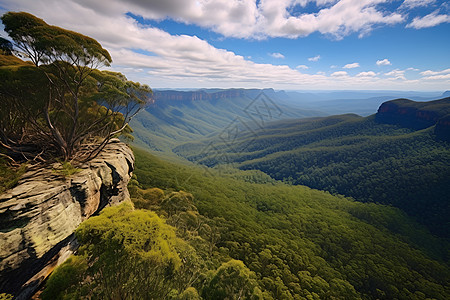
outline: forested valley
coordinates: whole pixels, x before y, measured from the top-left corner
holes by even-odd
[[[364,117],[352,114],[330,116],[317,110],[296,108],[280,103],[256,89],[204,90],[194,92],[166,91],[171,101],[156,101],[149,86],[128,80],[123,74],[104,70],[112,61],[108,51],[92,38],[48,24],[31,14],[8,12],[1,17],[11,41],[0,38],[0,99],[3,105],[0,112],[0,193],[10,193],[0,211],[0,229],[1,286],[5,287],[5,274],[42,259],[48,268],[24,279],[19,289],[27,289],[28,280],[42,280],[33,292],[34,298],[54,299],[450,299],[449,241],[448,236],[450,157],[448,134],[448,98],[425,104],[402,99],[391,101],[375,115]],[[30,186],[14,189],[34,180],[33,175],[20,182],[21,175],[30,170],[46,169],[43,192]],[[123,147],[115,150],[95,168],[89,164],[112,140]],[[56,190],[64,190],[68,195],[55,205],[64,208],[53,211],[49,203],[56,199]],[[23,290],[0,290],[0,299],[12,299]],[[115,168],[111,163],[112,156],[118,156],[128,151],[128,158]],[[271,110],[269,115],[255,115],[262,105]],[[110,199],[118,194],[120,181],[125,182],[120,192],[123,197],[115,202]],[[94,177],[96,181],[83,190],[81,186]],[[45,195],[53,179],[58,186]],[[74,219],[71,229],[57,231]],[[19,196],[28,193],[32,196],[19,203]],[[67,256],[56,256],[65,247]],[[43,238],[40,234],[46,230],[51,233]],[[44,223],[53,218],[59,222]],[[267,91],[282,96],[283,92]],[[421,117],[419,124],[412,116]],[[14,245],[22,247],[18,253]]]
[[[292,184],[299,184],[322,190],[326,190],[333,194],[340,194],[352,197],[357,201],[379,203],[398,207],[423,224],[436,234],[448,238],[450,206],[448,199],[450,189],[450,146],[445,137],[450,136],[447,131],[441,138],[435,131],[438,126],[406,119],[400,122],[401,116],[391,117],[380,120],[378,115],[363,117],[351,114],[319,118],[279,121],[270,123],[263,128],[250,131],[240,131],[230,148],[221,138],[211,138],[203,142],[186,143],[175,148],[175,152],[191,160],[210,166],[227,163],[244,170],[256,169],[264,172],[273,178]],[[447,115],[450,106],[447,98],[427,108],[431,114],[433,108],[442,115]],[[202,151],[209,143],[213,143],[216,149],[221,149],[222,154]],[[401,123],[396,124],[395,119]]]
[[[174,299],[299,299],[445,299],[449,296],[447,257],[448,243],[432,236],[398,209],[381,205],[359,203],[347,198],[301,186],[293,186],[275,181],[259,171],[243,171],[227,168],[221,171],[194,166],[178,165],[161,160],[145,151],[135,148],[136,161],[135,179],[129,185],[133,203],[106,209],[99,215],[83,223],[76,233],[81,245],[78,254],[57,269],[48,281],[43,299],[67,298],[74,299],[90,296],[101,297],[114,294],[119,298],[140,298],[144,292],[149,298]]]

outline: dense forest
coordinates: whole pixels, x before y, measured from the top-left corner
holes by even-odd
[[[445,256],[449,244],[432,236],[397,209],[381,205],[359,203],[346,198],[300,186],[292,186],[275,181],[259,171],[239,171],[229,168],[206,172],[200,167],[173,164],[162,160],[142,150],[135,149],[136,161],[135,179],[130,183],[133,203],[110,208],[82,224],[76,233],[81,245],[78,253],[52,274],[42,295],[44,299],[73,299],[111,295],[124,299],[139,297],[175,299],[320,299],[423,299],[427,298],[446,299],[450,294],[448,283],[450,273]]]
[[[330,117],[266,123],[275,118],[263,119],[251,105],[262,98],[253,96],[206,107],[204,102],[187,103],[182,110],[162,109],[144,123],[149,111],[143,111],[136,134],[140,143],[150,148],[147,138],[156,138],[155,145],[171,149],[174,140],[186,134],[193,139],[214,133],[234,118],[236,112],[258,121],[258,128],[247,128],[246,123],[238,122],[232,145],[223,135],[205,142],[217,141],[225,153],[203,151],[206,143],[185,144],[176,148],[176,152],[205,165],[179,164],[159,158],[140,148],[135,147],[136,167],[129,161],[126,166],[135,173],[128,186],[132,199],[112,207],[107,207],[82,223],[75,231],[78,250],[53,271],[36,297],[44,299],[407,299],[450,299],[449,241],[435,236],[400,209],[412,215],[442,235],[447,225],[448,203],[442,201],[449,193],[449,143],[436,138],[433,126],[420,130],[396,124],[385,124],[372,116],[365,118],[350,114]],[[26,168],[49,168],[56,162],[67,167],[62,175],[69,183],[76,167],[99,153],[111,138],[124,133],[129,138],[131,118],[147,103],[152,92],[148,86],[127,80],[123,74],[96,69],[110,64],[111,56],[98,42],[81,34],[50,25],[30,14],[9,12],[1,17],[11,41],[0,39],[0,99],[3,104],[0,114],[0,192],[13,187]],[[196,116],[211,109],[203,124],[197,121]],[[217,163],[225,160],[236,164],[243,170]],[[315,113],[308,110],[296,110],[291,115]],[[402,209],[375,203],[363,203],[355,200],[395,205]],[[13,297],[0,291],[0,300]],[[274,104],[270,99],[262,99],[263,105]],[[201,93],[208,98],[217,90]],[[152,134],[138,135],[151,128]],[[275,104],[271,109],[282,113]]]
[[[254,169],[261,170],[273,178],[293,184],[301,184],[314,188],[352,197],[358,201],[388,204],[400,208],[430,228],[435,233],[448,238],[450,206],[447,200],[450,192],[450,145],[446,141],[436,138],[434,126],[419,130],[395,124],[388,124],[378,121],[374,115],[365,118],[349,114],[322,118],[282,121],[269,124],[262,129],[249,132],[243,131],[233,142],[235,146],[230,147],[218,138],[179,146],[174,151],[190,160],[211,166],[224,162],[231,163],[244,170]],[[221,148],[222,154],[203,151],[208,143],[213,143],[216,150]]]

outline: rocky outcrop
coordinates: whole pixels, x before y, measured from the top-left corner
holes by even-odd
[[[80,172],[65,178],[55,173],[51,168],[29,171],[21,179],[16,187],[8,191],[0,196],[0,292],[12,293],[19,299],[27,299],[50,273],[57,264],[61,263],[77,246],[73,235],[74,231],[82,221],[97,213],[106,206],[115,204],[129,199],[127,184],[132,174],[134,163],[134,157],[132,151],[128,146],[116,139],[111,141],[97,157],[79,168]]]
[[[449,139],[450,127],[449,117],[450,113],[450,97],[426,102],[418,102],[406,99],[398,99],[385,102],[380,106],[376,115],[376,120],[381,123],[396,124],[417,130],[423,129],[435,125],[435,133],[438,138],[443,139]]]

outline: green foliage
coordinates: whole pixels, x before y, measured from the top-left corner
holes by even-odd
[[[74,167],[71,162],[67,161],[63,161],[59,164],[61,165],[56,168],[53,168],[52,171],[54,173],[60,175],[64,177],[68,177],[77,173],[81,171],[81,169]]]
[[[242,261],[236,260],[231,260],[222,264],[214,273],[208,285],[204,288],[203,293],[204,299],[261,299],[258,294],[260,291],[257,283],[255,274],[246,267]]]
[[[131,203],[124,203],[118,206],[104,209],[99,216],[93,217],[82,223],[76,231],[77,238],[80,243],[80,247],[76,255],[59,267],[50,277],[43,295],[44,299],[65,299],[87,298],[138,299],[142,297],[152,299],[166,299],[172,290],[181,292],[186,290],[192,282],[192,277],[188,276],[189,271],[194,272],[195,268],[196,255],[192,248],[180,239],[175,236],[174,228],[168,225],[153,212],[145,210],[134,210]],[[186,270],[184,266],[189,266],[191,270]],[[193,294],[188,291],[187,295]]]
[[[199,300],[201,299],[196,289],[192,287],[189,287],[178,296],[177,300]]]
[[[446,283],[450,275],[448,265],[442,260],[448,244],[431,236],[397,209],[379,205],[358,203],[345,198],[299,186],[291,186],[279,183],[259,184],[244,182],[227,175],[219,177],[212,168],[205,174],[203,168],[178,165],[165,162],[139,149],[135,149],[136,167],[135,173],[142,189],[157,187],[166,190],[165,197],[175,191],[183,190],[194,195],[193,203],[198,210],[198,215],[195,210],[175,212],[167,221],[176,225],[178,235],[189,242],[204,260],[211,271],[202,284],[195,286],[202,296],[207,297],[208,291],[221,289],[211,282],[214,275],[227,273],[218,271],[223,263],[232,259],[241,261],[254,275],[258,289],[253,290],[260,298],[287,299],[340,299],[375,299],[379,298],[418,299],[425,297],[440,299],[448,298],[450,291]],[[180,217],[187,212],[194,214],[199,225],[185,229],[189,219]],[[417,245],[428,243],[428,250],[420,251]],[[431,249],[442,249],[435,252]],[[160,211],[164,215],[168,212]]]
[[[444,236],[448,236],[450,206],[447,200],[450,189],[450,149],[448,143],[435,139],[432,127],[418,131],[394,125],[377,123],[374,116],[364,118],[353,115],[343,115],[317,119],[280,121],[266,126],[263,130],[243,133],[235,142],[236,145],[245,145],[232,152],[223,151],[228,161],[233,162],[241,169],[262,171],[275,179],[294,184],[300,184],[332,193],[350,196],[359,201],[379,203],[396,206],[426,225],[435,233]],[[218,140],[209,139],[200,144],[187,144],[177,147],[174,151],[190,159],[211,166],[218,164],[220,156],[200,151],[210,142],[217,142],[214,146],[220,149],[228,149]]]
[[[6,162],[5,159],[0,157],[0,194],[16,185],[20,178],[25,172],[27,168],[27,165],[25,164],[20,165],[19,167],[11,166],[10,163]]]
[[[9,294],[4,293],[0,293],[0,300],[12,300],[13,298],[13,296]]]
[[[79,299],[88,292],[85,287],[79,284],[83,280],[83,276],[88,268],[86,257],[82,256],[72,256],[53,272],[46,283],[46,287],[41,296],[42,300],[63,299]]]
[[[86,160],[97,154],[110,139],[121,133],[130,134],[131,128],[127,125],[131,119],[146,103],[151,92],[148,86],[129,81],[120,73],[96,70],[97,67],[110,65],[111,58],[108,52],[95,40],[75,32],[46,24],[43,20],[27,13],[8,12],[1,17],[5,30],[13,40],[15,49],[23,57],[30,59],[33,64],[17,63],[18,58],[8,58],[6,54],[0,57],[0,76],[2,80],[0,87],[0,99],[3,105],[0,115],[1,145],[11,155],[23,159],[23,154],[28,159],[42,159],[47,160],[55,156],[61,156],[65,161],[74,158]]]
[[[32,61],[36,66],[43,62],[45,63],[57,60],[73,61],[77,60],[86,65],[94,63],[95,64],[99,63],[107,65],[111,62],[111,58],[109,54],[96,40],[72,31],[49,25],[42,20],[28,13],[22,12],[9,12],[2,15],[1,19],[6,29],[4,29],[13,40],[20,51]]]

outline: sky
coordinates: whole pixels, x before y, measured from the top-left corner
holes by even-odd
[[[113,61],[110,70],[122,72],[128,79],[148,84],[151,88],[268,88],[292,90],[386,90],[441,91],[450,90],[450,2],[441,0],[158,0],[0,0],[0,14],[10,11],[25,11],[43,19],[49,24],[76,31],[94,38],[111,53]],[[0,26],[0,35],[7,38],[6,34]]]

